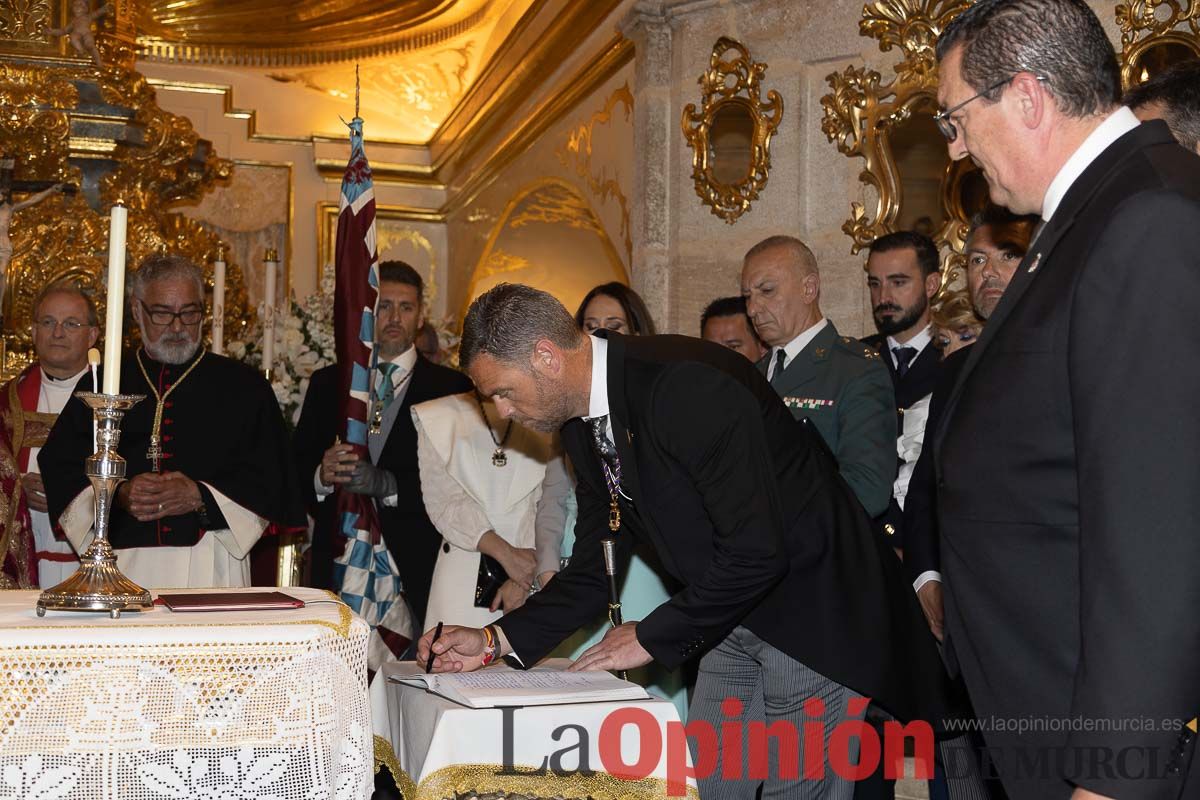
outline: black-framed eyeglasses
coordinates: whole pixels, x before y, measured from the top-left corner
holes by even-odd
[[[973,101],[989,94],[995,90],[1004,86],[1012,81],[1021,73],[1018,72],[1007,78],[995,83],[973,96],[949,109],[934,114],[934,121],[947,142],[955,142],[958,133],[957,129],[950,117],[954,114]],[[1048,79],[1044,76],[1035,76],[1040,83]]]
[[[204,314],[203,310],[197,309],[187,309],[177,312],[162,310],[153,310],[143,301],[139,299],[139,302],[153,324],[162,327],[169,327],[177,319],[185,326],[192,326],[198,324],[202,321]]]

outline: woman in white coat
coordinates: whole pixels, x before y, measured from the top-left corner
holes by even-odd
[[[418,454],[422,494],[429,517],[443,538],[433,576],[426,618],[422,630],[434,628],[439,622],[480,628],[523,604],[536,582],[540,563],[557,561],[559,541],[542,541],[543,558],[539,562],[534,523],[549,468],[551,485],[558,474],[566,481],[564,467],[551,437],[502,419],[491,400],[482,400],[473,392],[444,397],[415,405],[411,409],[418,437]],[[489,608],[474,606],[481,553],[497,559],[509,576]]]

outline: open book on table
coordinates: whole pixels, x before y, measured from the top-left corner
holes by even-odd
[[[641,700],[650,697],[642,687],[603,671],[567,672],[568,659],[550,659],[529,670],[515,669],[502,662],[475,672],[459,673],[425,674],[424,665],[417,662],[395,662],[384,666],[385,674],[390,681],[423,688],[473,709],[509,706],[544,705],[608,701]]]

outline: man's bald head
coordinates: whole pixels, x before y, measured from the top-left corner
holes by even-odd
[[[801,275],[819,274],[816,257],[808,247],[798,238],[786,235],[775,235],[763,240],[752,247],[746,254],[744,258],[744,263],[765,254],[799,271]]]
[[[819,306],[820,282],[816,258],[810,249],[800,240],[792,236],[776,235],[759,242],[746,253],[741,276],[741,293],[746,299],[748,313],[760,338],[770,346],[783,346],[822,318]]]

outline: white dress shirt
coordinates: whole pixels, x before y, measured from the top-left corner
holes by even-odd
[[[828,325],[828,318],[822,318],[781,348],[776,346],[772,348],[768,365],[767,379],[772,380],[777,364],[777,353],[781,349],[786,353],[783,365],[784,370],[793,360],[816,336],[822,330]]]
[[[592,371],[589,395],[589,412],[583,419],[587,421],[594,418],[609,415],[609,402],[607,382],[607,358],[608,340],[594,336],[588,336],[592,351]],[[605,433],[609,441],[613,442],[611,423],[610,419],[605,422]]]
[[[917,351],[909,362],[910,366],[921,354],[925,348],[932,340],[932,325],[930,324],[908,341],[903,343],[898,342],[894,337],[890,336],[886,338],[889,353],[892,360],[893,367],[899,368],[895,353],[896,348],[905,347],[912,347]]]
[[[1084,141],[1059,170],[1045,193],[1041,215],[1043,221],[1050,220],[1070,187],[1096,158],[1119,138],[1138,126],[1140,122],[1129,108],[1122,106],[1106,118]]]

